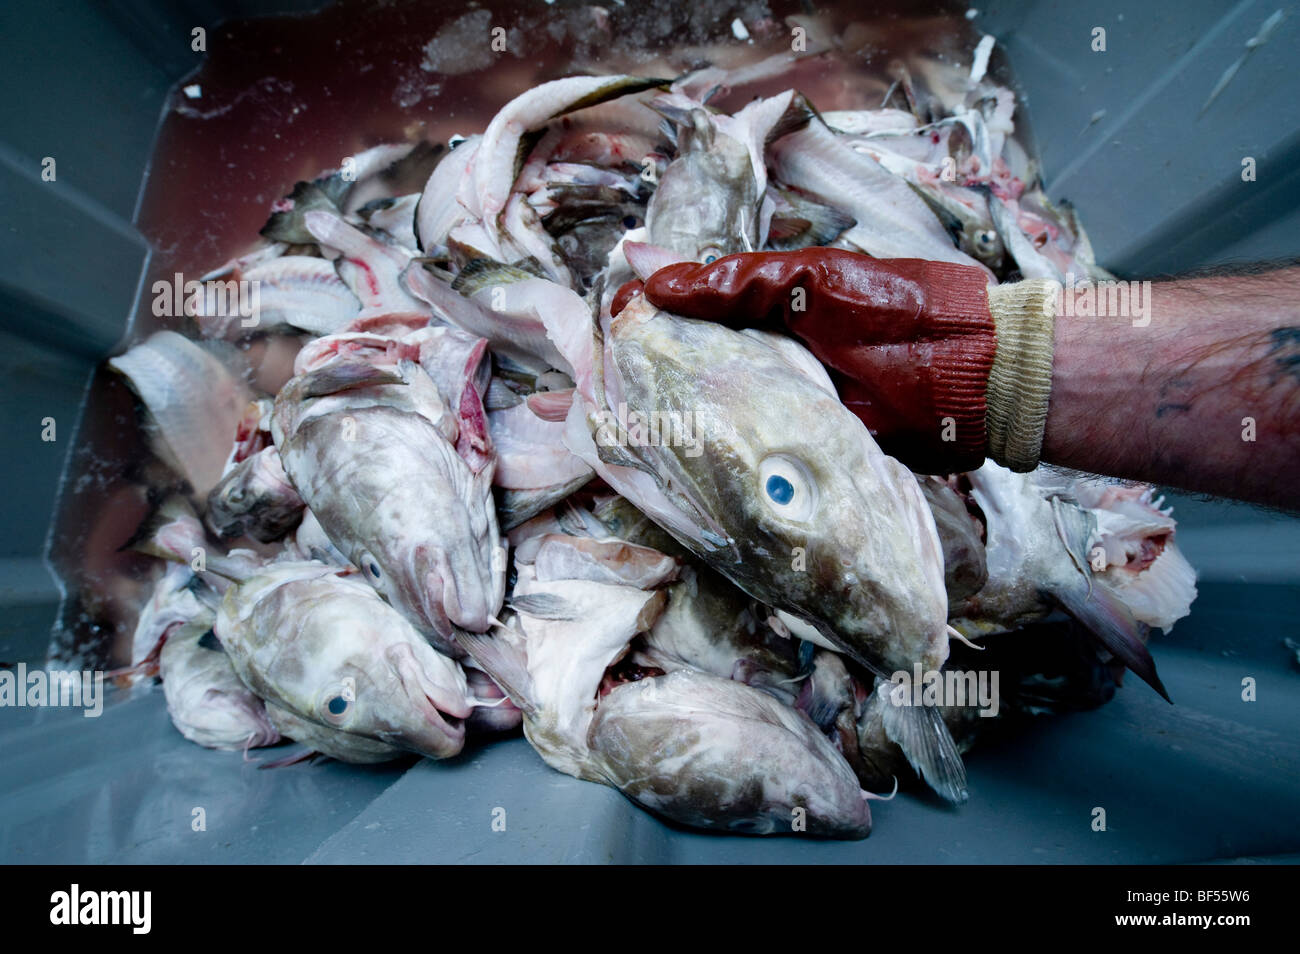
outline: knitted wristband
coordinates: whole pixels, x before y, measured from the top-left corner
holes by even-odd
[[[993,287],[988,290],[989,307],[997,334],[997,348],[988,380],[986,395],[986,419],[988,454],[997,462],[1017,472],[1031,471],[1038,465],[1050,397],[1054,346],[1054,322],[1061,286],[1051,279],[1031,279],[1021,282]]]

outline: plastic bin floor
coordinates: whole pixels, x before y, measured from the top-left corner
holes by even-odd
[[[477,748],[453,760],[361,768],[327,761],[262,771],[236,753],[206,751],[184,740],[169,724],[160,687],[110,697],[97,720],[72,710],[10,710],[1,741],[9,767],[0,783],[0,858],[10,862],[217,863],[805,862],[810,863],[1141,863],[1300,859],[1296,793],[1300,788],[1300,694],[1294,690],[1300,674],[1281,643],[1278,614],[1258,605],[1248,618],[1232,609],[1232,628],[1254,634],[1258,655],[1190,647],[1217,642],[1224,590],[1212,589],[1154,654],[1174,707],[1131,676],[1110,704],[1092,712],[1038,720],[1025,732],[993,746],[979,746],[966,757],[972,799],[957,809],[926,795],[903,793],[894,802],[874,804],[875,832],[863,842],[827,842],[788,836],[763,838],[699,834],[666,824],[632,805],[614,790],[551,771],[520,737]],[[1256,679],[1258,702],[1242,701],[1242,677]],[[1092,830],[1095,807],[1105,808],[1106,831]],[[193,831],[194,808],[203,808],[207,830]]]

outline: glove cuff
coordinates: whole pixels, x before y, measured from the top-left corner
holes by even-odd
[[[925,303],[924,308],[925,336],[932,342],[930,357],[934,411],[940,431],[942,456],[951,468],[972,469],[979,466],[986,454],[986,389],[997,347],[995,327],[986,304],[987,272],[969,266],[939,262],[924,262]]]
[[[1028,472],[1038,466],[1050,398],[1054,349],[1054,323],[1061,285],[1051,279],[1031,279],[988,289],[989,308],[996,330],[997,346],[987,384],[986,399],[987,455],[1015,472]]]

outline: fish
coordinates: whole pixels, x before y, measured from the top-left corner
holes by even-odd
[[[679,570],[680,580],[668,588],[668,605],[653,627],[635,642],[632,657],[636,664],[670,673],[684,668],[738,681],[768,692],[788,705],[794,706],[808,672],[800,657],[798,641],[779,636],[766,624],[756,601],[708,567],[691,560]]]
[[[563,443],[564,422],[540,419],[525,401],[510,408],[488,412],[489,429],[497,456],[497,467],[494,477],[494,486],[511,493],[507,505],[512,517],[503,523],[507,529],[568,496],[595,476],[589,466],[570,452]]]
[[[566,446],[590,465],[605,482],[671,533],[681,544],[750,595],[812,624],[829,644],[879,675],[910,669],[916,661],[936,671],[947,657],[947,609],[942,554],[932,516],[911,473],[881,452],[861,422],[840,403],[819,365],[795,341],[761,333],[744,333],[663,313],[638,295],[611,323],[605,342],[612,359],[605,365],[604,347],[592,343],[592,325],[575,315],[549,314],[547,328],[575,368],[576,391],[565,431]],[[895,731],[911,754],[929,753],[919,770],[946,798],[963,799],[964,771],[952,746],[936,751],[919,743],[936,729],[937,716],[926,707],[900,707]],[[612,409],[621,405],[646,417],[654,413],[693,422],[693,441],[633,439]]]
[[[246,269],[235,269],[205,277],[203,291],[186,302],[186,313],[193,317],[203,338],[234,340],[251,334],[272,333],[290,329],[317,335],[330,334],[340,330],[357,317],[361,307],[356,297],[338,276],[332,262],[307,255],[283,255]],[[247,317],[231,306],[233,299],[231,285],[241,281],[250,289],[256,289],[256,309]]]
[[[917,474],[916,479],[934,518],[937,532],[943,551],[945,574],[945,586],[949,603],[950,613],[982,588],[988,580],[988,569],[984,543],[984,526],[968,505],[969,493],[964,495],[952,486],[953,481],[933,476]]]
[[[549,765],[576,777],[613,786],[641,806],[677,821],[699,827],[763,833],[804,830],[817,835],[864,838],[870,829],[870,811],[850,769],[806,717],[749,686],[686,670],[633,682],[618,682],[616,665],[634,636],[650,627],[666,603],[663,590],[582,579],[540,581],[533,566],[519,565],[516,594],[553,596],[574,609],[569,620],[541,620],[519,613],[519,628],[457,637],[522,710],[525,736]]]
[[[447,238],[453,228],[467,217],[466,209],[456,201],[462,179],[467,176],[476,155],[481,136],[475,135],[461,140],[453,147],[445,159],[433,170],[425,184],[415,214],[415,231],[421,252],[430,257],[445,257],[447,250]]]
[[[166,463],[187,480],[195,497],[204,498],[222,477],[227,454],[252,395],[244,381],[210,350],[173,331],[158,331],[123,354],[108,360],[108,367],[123,375],[143,404],[157,430],[153,448]]]
[[[527,284],[535,275],[498,262],[478,260],[482,263],[463,270],[451,281],[445,280],[414,261],[402,272],[402,281],[412,294],[427,305],[438,318],[468,333],[487,340],[495,355],[503,356],[518,366],[538,373],[553,369],[569,371],[567,362],[550,341],[531,296],[535,293],[548,297],[569,294],[581,301],[573,292],[552,283]]]
[[[271,724],[262,700],[247,688],[240,679],[212,629],[216,611],[209,611],[206,617],[191,622],[170,635],[161,650],[159,664],[168,713],[175,727],[186,738],[206,748],[240,750],[275,745],[281,741],[281,733]]]
[[[461,201],[472,215],[485,222],[495,222],[505,210],[514,183],[526,153],[522,147],[526,142],[525,136],[564,114],[665,84],[664,80],[624,75],[608,76],[575,76],[543,83],[512,100],[495,115],[482,135],[467,185],[460,195]]]
[[[445,156],[445,147],[422,140],[416,143],[381,144],[349,157],[342,167],[325,171],[314,180],[297,182],[290,194],[274,203],[271,215],[261,231],[262,237],[294,245],[309,245],[317,240],[305,223],[307,212],[318,211],[339,216],[355,212],[369,203],[406,194],[423,185]]]
[[[640,806],[685,825],[760,835],[797,832],[817,837],[860,839],[869,836],[872,822],[868,799],[876,797],[862,789],[852,769],[806,716],[750,686],[688,669],[617,686],[601,701],[589,730],[589,745],[598,755],[602,776]]]
[[[1066,475],[1039,467],[1030,478],[1044,495],[1063,497],[1091,512],[1098,526],[1087,550],[1088,567],[1094,581],[1119,599],[1140,623],[1169,632],[1177,621],[1188,615],[1196,594],[1196,573],[1176,543],[1176,526],[1171,507],[1163,507],[1164,501],[1150,485],[1119,482],[1085,475]]]
[[[452,409],[444,403],[435,384],[417,362],[417,346],[363,336],[342,341],[331,351],[328,341],[307,357],[298,375],[277,395],[271,431],[288,476],[334,545],[360,570],[364,578],[442,650],[459,654],[452,637],[455,626],[480,631],[487,629],[503,600],[506,567],[491,494],[494,465],[480,393],[473,387],[461,388],[461,405]]]
[[[285,472],[278,451],[272,445],[234,465],[208,495],[205,519],[209,528],[220,537],[238,537],[246,534],[263,543],[276,541],[295,528],[302,517],[304,503]]]
[[[280,562],[266,565],[228,589],[219,609],[214,630],[241,681],[266,702],[270,722],[283,735],[341,761],[365,763],[389,760],[409,751],[438,760],[461,752],[465,736],[464,720],[473,713],[466,678],[454,660],[438,651],[370,586],[336,567],[314,562]]]
[[[122,675],[134,678],[157,675],[160,652],[169,634],[202,617],[215,608],[220,597],[185,563],[168,563],[155,585],[148,602],[141,609],[133,635],[131,654],[131,666]]]
[[[1145,643],[1145,634],[1127,606],[1107,588],[1094,584],[1088,554],[1098,521],[1089,511],[1059,496],[1046,495],[1028,475],[1019,474],[988,460],[981,468],[966,475],[986,526],[987,583],[961,605],[953,626],[970,635],[1014,629],[1017,624],[1043,618],[1056,608],[1063,609],[1092,632],[1104,647],[1170,702]]]
[[[762,246],[759,240],[759,204],[762,196],[746,144],[720,131],[705,108],[692,108],[680,119],[677,136],[677,155],[664,172],[646,208],[645,223],[650,243],[682,255],[687,260],[707,263],[734,252],[752,251]]]
[[[869,156],[855,151],[843,138],[836,135],[820,118],[813,117],[801,128],[772,143],[767,153],[775,180],[784,186],[794,188],[853,217],[857,223],[840,237],[837,246],[857,249],[878,258],[918,258],[966,264],[992,274],[986,266],[959,249],[932,210],[904,180],[894,175]]]

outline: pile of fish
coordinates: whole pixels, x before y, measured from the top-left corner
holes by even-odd
[[[196,744],[227,749],[300,743],[280,764],[317,754],[351,762],[453,757],[471,741],[518,731],[557,770],[615,787],[646,810],[695,827],[861,838],[871,830],[870,800],[918,777],[952,802],[968,797],[962,757],[980,730],[1012,715],[1091,707],[1108,699],[1126,665],[1163,694],[1145,639],[1189,612],[1195,576],[1174,543],[1175,523],[1149,489],[1043,470],[1022,476],[989,462],[970,474],[918,476],[881,451],[809,353],[791,338],[675,318],[638,296],[611,314],[616,291],[665,264],[755,250],[825,246],[978,265],[990,278],[1099,274],[1077,219],[1047,201],[1030,160],[1011,137],[1015,95],[985,79],[978,61],[963,101],[939,118],[908,107],[821,114],[794,89],[727,114],[708,105],[729,82],[716,70],[668,81],[630,76],[576,76],[542,84],[506,104],[484,130],[444,146],[383,146],[296,188],[275,206],[259,247],[211,274],[190,304],[196,336],[161,330],[110,362],[139,394],[158,452],[182,476],[184,492],[163,499],[136,541],[166,567],[136,629],[129,679],[159,676],[174,725]],[[907,705],[896,676],[938,672],[962,664],[1003,675],[989,698]],[[229,307],[241,282],[257,288],[256,315]]]

